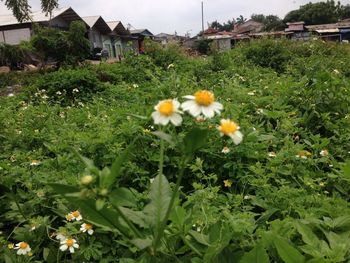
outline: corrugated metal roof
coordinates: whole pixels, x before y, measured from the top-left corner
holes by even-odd
[[[103,19],[101,16],[88,16],[86,17],[82,17],[82,18],[89,27],[92,28],[94,27],[99,31],[103,33],[111,32],[112,31],[108,25]]]
[[[49,21],[50,19],[49,15],[47,15],[41,11],[31,12],[31,20],[24,21],[23,23],[42,22]],[[20,24],[17,20],[12,14],[7,14],[9,15],[0,15],[0,26],[12,25],[16,24]],[[70,9],[70,7],[63,7],[65,8],[61,8],[55,9],[53,10],[51,19],[60,15]]]

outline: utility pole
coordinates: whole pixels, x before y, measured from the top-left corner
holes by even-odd
[[[202,31],[204,34],[204,12],[203,1],[201,2],[201,6],[202,20]]]

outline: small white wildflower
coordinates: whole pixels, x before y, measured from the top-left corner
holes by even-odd
[[[62,251],[66,251],[67,249],[71,252],[69,253],[74,253],[76,248],[77,250],[79,247],[79,246],[76,240],[74,239],[64,239],[66,240],[61,240],[60,245],[61,243],[60,250]]]
[[[17,249],[17,255],[24,255],[28,254],[31,250],[31,249],[28,243],[24,242],[19,242],[19,244],[18,242],[14,248],[16,251]]]
[[[222,150],[221,152],[225,154],[227,154],[231,151],[230,150],[229,148],[225,146]]]
[[[94,233],[93,226],[90,224],[83,223],[80,228],[80,231],[84,233],[86,232],[90,235],[92,235]]]

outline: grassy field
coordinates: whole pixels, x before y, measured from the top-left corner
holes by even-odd
[[[189,58],[177,47],[162,48],[150,43],[145,56],[130,56],[121,63],[59,70],[55,72],[28,74],[13,73],[0,76],[0,93],[9,85],[20,84],[20,91],[11,97],[0,96],[0,262],[243,262],[284,262],[288,263],[349,262],[350,255],[350,132],[350,46],[316,40],[306,43],[265,40],[241,46],[227,53],[216,53],[204,58]],[[176,98],[181,104],[187,100],[183,97],[203,90],[213,92],[216,101],[223,105],[223,111],[211,118],[194,117],[183,111],[181,125],[156,125],[151,115],[159,101]],[[218,129],[221,119],[230,119],[239,126],[244,139],[237,146],[229,136],[221,136]]]

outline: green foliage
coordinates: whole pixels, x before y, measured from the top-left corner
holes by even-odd
[[[264,25],[263,30],[264,31],[276,31],[283,30],[285,29],[285,25],[284,23],[278,16],[274,15],[268,15],[266,16],[262,14],[253,14],[251,17],[252,20],[262,23]]]
[[[254,42],[247,48],[244,51],[246,58],[256,65],[263,67],[273,68],[276,72],[280,73],[284,72],[289,61],[291,57],[288,50],[282,46],[280,42],[272,40],[266,39],[260,42]]]
[[[68,105],[72,103],[82,101],[84,102],[92,98],[92,95],[102,90],[102,85],[98,80],[96,75],[86,68],[80,69],[69,69],[67,70],[63,69],[44,75],[37,80],[29,92],[36,92],[33,96],[39,99],[39,100],[43,98],[48,100],[50,102],[55,102],[60,103],[63,105]]]
[[[40,56],[43,63],[52,60],[58,63],[58,65],[63,63],[75,65],[87,58],[90,54],[90,42],[85,37],[86,28],[84,23],[80,21],[75,21],[70,24],[69,32],[65,32],[56,28],[35,26],[35,35],[31,39],[31,44],[35,50]]]
[[[24,61],[25,61],[26,54],[28,51],[28,49],[22,46],[10,45],[4,43],[0,43],[0,66],[9,66],[13,69],[20,67],[20,64]]]
[[[307,25],[320,24],[334,23],[341,19],[349,18],[349,5],[342,6],[340,2],[336,2],[332,0],[328,0],[325,2],[309,3],[301,6],[296,10],[291,11],[285,16],[284,21],[285,23],[290,22],[304,21]]]
[[[196,46],[196,50],[200,53],[205,55],[209,54],[210,50],[210,45],[212,41],[206,39],[202,39],[198,41],[197,40]]]
[[[178,57],[171,67],[159,61],[156,55],[130,56],[119,63],[60,70],[53,73],[42,72],[33,74],[10,73],[1,77],[1,85],[21,84],[21,92],[12,97],[0,97],[0,261],[15,262],[246,262],[349,262],[350,209],[348,203],[350,188],[350,144],[349,107],[350,51],[347,45],[318,41],[300,42],[256,41],[223,53],[215,53],[207,57]],[[225,105],[221,116],[205,120],[185,116],[180,127],[162,127],[161,132],[149,116],[159,100],[190,95],[203,88],[213,90],[215,99]],[[290,57],[282,62],[283,70],[261,65],[245,58],[249,49],[264,49],[267,44]],[[236,147],[230,137],[221,137],[217,129],[220,118],[231,118],[237,121],[244,136],[242,143]],[[73,254],[59,250],[60,245],[54,232],[65,234],[76,239],[80,246]],[[19,256],[8,244],[27,241],[32,249],[33,256]],[[68,221],[65,216],[75,210],[81,211],[82,221]],[[93,224],[94,233],[90,235],[79,230],[83,222]],[[70,96],[64,90],[73,92],[74,88],[80,89]]]

